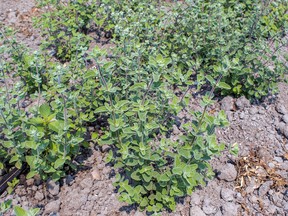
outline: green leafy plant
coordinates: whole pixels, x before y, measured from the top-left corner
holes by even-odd
[[[163,1],[141,0],[116,0],[95,1],[81,0],[65,1],[43,0],[38,2],[40,7],[45,7],[45,12],[35,20],[35,27],[39,27],[43,37],[42,50],[34,53],[20,45],[7,34],[1,33],[0,67],[3,83],[0,87],[0,135],[2,139],[0,150],[0,169],[11,163],[19,168],[26,162],[31,170],[26,177],[32,177],[38,173],[45,179],[49,178],[58,179],[64,176],[69,167],[76,168],[73,159],[90,140],[100,145],[111,145],[111,150],[107,156],[107,160],[118,172],[115,183],[122,201],[132,204],[136,203],[140,208],[156,214],[164,209],[175,210],[177,198],[191,194],[196,186],[202,185],[214,175],[209,163],[210,159],[224,151],[237,154],[238,148],[236,144],[227,145],[217,142],[215,131],[216,127],[224,127],[228,125],[224,112],[220,111],[213,115],[208,114],[207,110],[213,103],[214,93],[241,95],[259,98],[276,91],[276,83],[284,77],[286,67],[284,60],[280,57],[281,49],[287,42],[284,36],[287,30],[287,2],[283,0],[271,1],[214,0],[182,1],[171,4]],[[89,49],[92,30],[101,38],[103,33],[110,33],[111,49],[107,51],[99,48]],[[192,91],[206,90],[207,94],[203,94],[200,110],[189,110],[188,105],[193,98]],[[171,132],[181,111],[188,112],[192,119],[176,123],[183,134],[171,140]],[[92,125],[102,129],[101,135],[96,130],[89,134],[86,128]],[[35,102],[29,107],[22,107],[21,103],[26,100]],[[16,77],[21,77],[12,87],[9,80]]]
[[[172,92],[172,84],[169,83],[173,69],[168,66],[171,62],[171,58],[165,58],[160,54],[151,54],[147,64],[135,64],[141,57],[140,51],[146,56],[147,48],[137,43],[138,53],[133,49],[129,52],[125,52],[125,58],[114,61],[100,63],[98,58],[103,52],[94,49],[94,56],[96,64],[96,73],[103,87],[98,90],[102,91],[106,99],[104,105],[96,109],[94,113],[101,113],[108,114],[109,130],[100,138],[99,145],[110,144],[115,145],[115,149],[111,150],[107,158],[107,162],[113,162],[115,168],[119,168],[120,173],[116,175],[115,186],[119,187],[120,200],[130,204],[137,203],[142,210],[146,209],[151,212],[158,212],[166,208],[174,210],[176,205],[175,197],[181,197],[191,193],[196,186],[205,183],[205,179],[214,175],[208,162],[213,156],[218,154],[226,148],[224,144],[218,145],[214,131],[215,127],[227,126],[228,123],[222,110],[216,118],[206,113],[207,107],[212,104],[211,95],[203,97],[204,112],[190,112],[194,116],[194,120],[183,125],[184,136],[173,142],[166,137],[173,124],[173,118],[185,107],[185,103]],[[131,68],[135,67],[132,73],[127,74],[127,71],[120,71],[125,66]],[[117,82],[117,86],[112,84]]]
[[[79,0],[73,1],[64,1],[44,0],[39,0],[38,2],[40,7],[46,7],[48,10],[35,20],[35,26],[41,29],[41,33],[47,40],[42,42],[43,49],[50,49],[52,55],[54,55],[63,62],[69,61],[76,56],[83,56],[89,45],[88,45],[91,38],[85,35],[90,26],[90,22],[94,14],[95,6],[96,8],[95,1],[88,3],[88,1]]]
[[[11,208],[12,200],[8,200],[3,202],[0,204],[0,216],[3,216],[5,212],[6,212]]]
[[[34,216],[38,215],[38,214],[40,210],[39,208],[32,208],[28,210],[26,210],[19,206],[15,206],[13,209],[16,216]],[[12,200],[8,200],[0,204],[0,216],[3,216],[5,212],[7,212],[10,208],[11,210],[12,204]]]
[[[40,210],[39,208],[32,208],[28,210],[26,210],[18,206],[15,206],[14,209],[15,215],[18,216],[34,216],[38,215],[38,214]]]

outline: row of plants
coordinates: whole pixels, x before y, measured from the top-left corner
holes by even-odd
[[[110,145],[111,149],[106,160],[118,170],[115,183],[119,193],[120,200],[130,204],[138,204],[141,209],[156,213],[166,209],[175,210],[177,197],[182,197],[192,193],[193,189],[214,175],[209,163],[210,159],[225,150],[237,155],[237,145],[218,144],[215,133],[215,128],[228,126],[228,122],[223,111],[210,115],[207,110],[213,103],[214,94],[246,95],[252,98],[259,98],[277,90],[276,85],[285,75],[285,59],[280,58],[281,49],[286,43],[285,35],[287,28],[287,2],[283,0],[268,2],[258,1],[222,0],[208,1],[204,0],[170,3],[148,0],[117,1],[113,0],[98,1],[78,0],[69,1],[39,0],[39,6],[45,8],[43,14],[35,19],[35,26],[41,30],[43,38],[40,51],[32,52],[13,39],[10,29],[1,30],[0,63],[1,78],[0,109],[1,113],[0,124],[1,147],[0,152],[0,169],[14,165],[18,168],[27,163],[29,168],[28,179],[39,173],[43,179],[51,178],[57,180],[64,176],[69,170],[77,168],[74,159],[91,141],[101,145]],[[93,39],[93,33],[110,32],[112,36],[110,50],[101,49],[96,46],[92,49],[89,45]],[[172,126],[176,123],[177,115],[185,109],[192,116],[192,120],[183,122],[180,128],[183,135],[172,141],[170,138]],[[201,100],[202,111],[189,110],[188,106],[193,98],[191,90],[194,85],[198,91],[207,89]],[[91,133],[86,128],[103,122],[102,127],[103,134]],[[24,105],[28,101],[33,103],[28,106]]]

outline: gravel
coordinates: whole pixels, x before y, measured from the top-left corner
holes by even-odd
[[[47,183],[47,188],[49,193],[54,196],[58,195],[60,190],[59,183],[60,182],[55,182],[51,180],[50,179]]]
[[[194,206],[190,208],[190,216],[206,216],[206,215],[202,210],[201,208],[197,206]]]
[[[236,216],[238,215],[238,211],[239,205],[231,202],[229,202],[225,203],[222,207],[222,212],[223,216]]]
[[[44,215],[49,215],[51,213],[58,213],[60,208],[60,200],[54,200],[56,201],[49,202],[45,207]]]
[[[222,188],[221,191],[221,198],[226,201],[229,202],[234,200],[234,196],[235,192],[233,190],[226,188]]]
[[[250,107],[250,101],[243,96],[242,96],[236,100],[235,104],[238,109],[243,110],[245,108]]]
[[[235,180],[237,176],[237,172],[234,166],[235,165],[233,165],[229,163],[228,163],[221,167],[220,172],[217,177],[222,180],[229,181],[227,182],[233,181]]]
[[[227,113],[229,111],[233,111],[235,109],[234,106],[234,98],[230,97],[232,96],[228,96],[224,98],[223,98],[221,102],[221,109],[225,111]]]

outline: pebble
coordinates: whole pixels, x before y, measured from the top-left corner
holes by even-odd
[[[51,213],[55,213],[59,212],[60,206],[60,200],[55,200],[51,202],[50,202],[45,206],[45,210],[43,215],[49,215]]]
[[[7,16],[7,21],[8,19],[10,23],[15,23],[17,20],[17,15],[16,11],[10,11]]]
[[[223,216],[222,212],[221,211],[220,209],[214,216]]]
[[[33,190],[31,191],[37,191],[38,189],[38,187],[34,185],[33,185],[31,189]]]
[[[279,163],[283,163],[283,159],[280,157],[274,157],[274,161],[275,161]]]
[[[222,212],[223,216],[237,216],[238,212],[239,205],[236,204],[232,202],[226,202],[222,207]]]
[[[245,117],[245,113],[243,112],[242,111],[239,115],[240,120],[241,119],[244,119]]]
[[[224,201],[228,202],[233,201],[234,197],[234,193],[235,194],[233,190],[226,188],[222,188],[221,191],[221,197]]]
[[[27,186],[32,186],[34,183],[34,179],[32,177],[31,179],[27,179],[26,182]]]
[[[259,199],[254,195],[253,195],[249,197],[249,201],[252,203],[257,204]]]
[[[279,168],[283,170],[288,171],[288,161],[284,161],[284,162],[280,164]]]
[[[96,168],[94,168],[94,169],[91,173],[94,180],[101,180],[101,176],[99,170]]]
[[[237,177],[237,172],[234,166],[235,165],[233,165],[229,163],[225,164],[220,170],[220,174],[218,176],[219,179],[227,181],[234,181]]]
[[[56,181],[49,180],[47,183],[47,188],[49,193],[54,196],[58,195],[60,190],[59,183],[60,182],[54,182]]]
[[[64,180],[64,184],[69,185],[69,186],[72,185],[72,184],[74,180],[73,176],[69,175],[68,174]]]
[[[236,100],[235,104],[238,109],[243,109],[250,106],[250,101],[243,96],[242,96]]]
[[[202,203],[203,197],[202,196],[196,193],[193,193],[191,196],[190,203],[192,206],[197,205],[199,205],[200,207],[201,201]]]
[[[234,109],[234,99],[230,96],[226,96],[228,97],[223,98],[221,102],[221,109],[225,111],[225,112],[229,111],[233,111]]]
[[[39,174],[36,174],[34,177],[34,181],[35,179],[34,183],[36,186],[40,186],[42,183],[42,182],[41,178]]]
[[[258,109],[255,107],[253,107],[249,109],[249,113],[252,115],[254,115],[258,113]]]
[[[276,111],[281,114],[285,114],[283,115],[287,114],[287,111],[285,107],[283,107],[285,106],[280,103],[278,103],[275,108],[276,108]]]
[[[200,207],[196,206],[194,206],[190,208],[190,216],[206,216],[206,214],[202,211]]]
[[[284,202],[284,203],[283,207],[284,211],[288,212],[288,202]]]
[[[275,168],[275,164],[271,162],[269,162],[268,165],[270,168]]]
[[[209,215],[210,214],[215,214],[218,210],[217,206],[213,205],[214,203],[208,198],[204,199],[204,200],[202,209],[204,213]]]
[[[265,109],[259,109],[259,112],[258,110],[259,114],[264,115],[265,113]]]
[[[44,198],[44,194],[42,192],[38,191],[36,191],[34,198],[39,201],[43,200]]]
[[[288,124],[288,114],[285,114],[282,118],[283,121]]]

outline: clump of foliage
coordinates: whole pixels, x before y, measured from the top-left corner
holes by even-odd
[[[285,34],[287,30],[287,2],[283,0],[272,1],[206,0],[177,2],[172,5],[166,2],[147,0],[116,0],[95,1],[81,0],[66,1],[40,0],[39,5],[47,9],[35,23],[43,32],[42,50],[32,54],[29,50],[2,34],[0,52],[3,59],[0,63],[0,68],[4,85],[0,89],[1,102],[0,135],[3,139],[0,150],[0,168],[9,163],[21,168],[22,163],[28,163],[30,170],[28,178],[40,173],[43,178],[51,177],[57,179],[65,175],[68,166],[74,168],[73,160],[82,146],[87,146],[87,141],[97,141],[99,145],[110,145],[111,149],[106,160],[119,170],[115,183],[121,200],[131,204],[135,203],[150,212],[158,212],[164,209],[175,210],[176,198],[191,194],[196,185],[203,185],[213,174],[209,161],[214,156],[219,155],[224,149],[237,154],[237,146],[230,147],[218,143],[215,134],[215,128],[228,126],[223,110],[211,116],[207,111],[208,107],[212,105],[214,93],[241,95],[258,98],[275,92],[277,82],[285,75],[285,62],[279,57],[281,49],[286,43]],[[202,111],[190,110],[191,121],[183,122],[180,128],[183,134],[174,141],[170,140],[170,133],[178,114],[185,109],[193,98],[190,91],[193,85],[198,91],[208,86],[211,90],[201,99]],[[91,53],[88,49],[91,38],[89,34],[93,28],[111,33],[113,46],[109,54],[96,46]],[[88,134],[86,127],[100,120],[107,119],[106,125],[101,136],[95,132]],[[20,106],[27,98],[35,102],[30,108]],[[8,81],[12,76],[21,78],[12,88]],[[54,50],[55,59],[47,52],[47,48]],[[182,94],[176,93],[175,89],[179,89]]]
[[[28,210],[26,210],[18,206],[14,206],[14,212],[16,216],[36,216],[40,210],[39,208],[32,208]],[[12,200],[7,200],[0,204],[0,216],[4,215],[4,213],[8,211],[12,206]]]
[[[75,86],[69,85],[69,81],[73,83],[73,78],[83,75],[86,71],[78,72],[86,65],[78,60],[77,65],[78,73],[76,77],[72,75],[73,69],[69,67],[64,67],[60,64],[45,59],[46,55],[41,53],[29,54],[28,50],[23,49],[8,38],[8,32],[3,32],[3,45],[0,53],[3,57],[0,63],[3,84],[0,91],[1,102],[0,103],[0,134],[2,139],[1,146],[1,159],[0,168],[3,169],[6,163],[13,164],[20,169],[23,163],[28,163],[30,170],[27,176],[28,178],[32,177],[36,174],[40,174],[44,179],[51,177],[56,180],[65,175],[64,163],[72,168],[76,165],[72,163],[73,159],[79,152],[80,146],[88,146],[84,141],[84,137],[86,133],[85,123],[90,121],[88,116],[91,111],[86,107],[82,111],[84,105],[81,99],[85,93],[83,89],[89,94],[91,90],[87,91],[86,85],[87,76],[81,77],[84,85],[79,85]],[[15,82],[11,85],[9,81],[20,76],[21,79]],[[31,106],[24,105],[30,101],[34,101]],[[68,92],[73,88],[74,90],[73,95]],[[35,56],[35,58],[25,58],[28,56]],[[70,67],[76,67],[74,63]]]
[[[192,69],[197,77],[199,82],[203,82],[207,78],[211,77],[215,79],[218,75],[223,75],[222,81],[227,84],[227,88],[220,91],[223,94],[245,95],[249,97],[255,97],[259,98],[277,90],[276,83],[282,79],[287,68],[284,61],[279,58],[281,54],[281,48],[287,44],[287,40],[285,36],[287,29],[287,21],[288,17],[286,13],[288,6],[286,1],[260,1],[256,0],[252,1],[225,0],[227,1],[205,1],[187,2],[183,5],[173,8],[171,13],[175,14],[172,23],[165,30],[167,35],[170,34],[165,41],[166,47],[170,47],[170,55],[175,54],[178,65],[184,70]]]
[[[96,11],[97,5],[95,0],[91,1],[76,0],[70,1],[63,1],[39,0],[38,2],[40,7],[44,8],[45,6],[46,11],[39,17],[34,22],[36,27],[40,28],[42,36],[46,39],[42,43],[42,49],[50,49],[50,53],[58,58],[62,62],[70,61],[72,57],[76,55],[81,56],[85,50],[89,47],[89,41],[92,39],[86,35],[91,25],[91,21]]]

